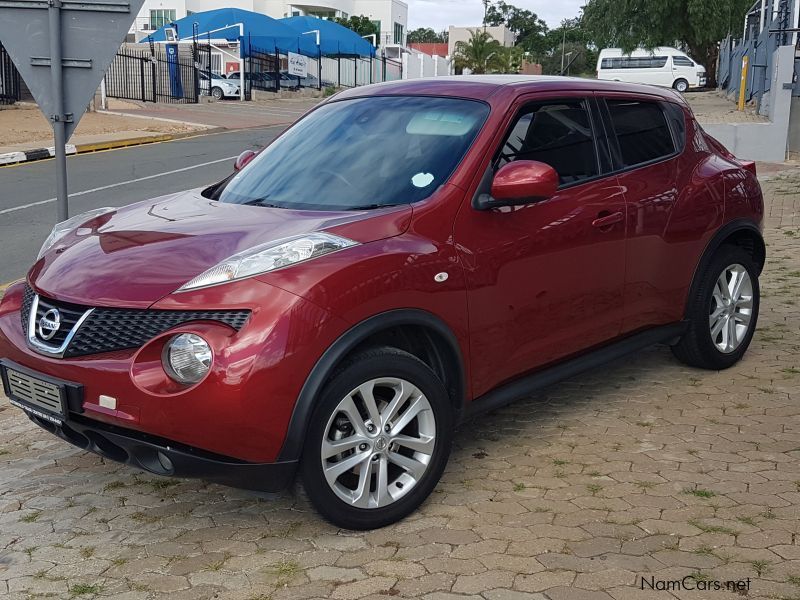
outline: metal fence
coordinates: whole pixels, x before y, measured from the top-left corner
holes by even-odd
[[[20,81],[20,76],[9,55],[0,42],[0,104],[12,104],[20,99],[20,92],[21,88]]]
[[[777,48],[791,43],[792,30],[791,19],[791,8],[789,0],[768,0],[762,16],[760,3],[756,3],[745,18],[744,40],[737,40],[729,36],[721,42],[718,69],[718,86],[731,96],[739,96],[743,61],[747,56],[748,68],[745,83],[745,102],[755,101],[760,111],[765,95],[770,91],[774,69],[774,53]],[[763,29],[761,25],[763,17]]]
[[[245,75],[245,99],[251,99],[252,90],[275,92],[282,90],[295,90],[303,88],[319,89],[343,87],[348,88],[403,78],[402,62],[384,57],[367,58],[347,55],[312,57],[307,57],[307,74],[305,78],[288,74],[288,56],[275,49],[265,49],[246,42]]]
[[[172,103],[197,103],[200,93],[208,93],[207,84],[204,89],[201,73],[204,65],[210,65],[210,58],[205,56],[211,48],[200,45],[191,47],[191,54],[184,54],[177,52],[171,54],[161,47],[148,51],[122,48],[118,51],[105,76],[106,95],[109,97],[147,102]]]

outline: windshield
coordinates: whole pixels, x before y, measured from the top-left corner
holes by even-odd
[[[329,103],[310,114],[256,157],[249,166],[231,179],[217,197],[221,202],[316,210],[354,210],[417,202],[428,197],[447,180],[470,146],[489,112],[486,104],[469,100],[427,97],[371,97]]]

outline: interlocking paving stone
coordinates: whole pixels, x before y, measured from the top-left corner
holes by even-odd
[[[723,373],[703,372],[680,365],[666,348],[656,347],[568,381],[465,425],[457,434],[450,463],[431,500],[404,522],[372,532],[342,532],[320,519],[297,489],[271,499],[207,483],[157,478],[76,450],[31,424],[19,411],[0,398],[0,596],[14,600],[43,596],[69,598],[272,600],[400,598],[511,600],[636,600],[656,597],[638,587],[643,576],[677,580],[692,573],[707,579],[751,578],[750,600],[800,599],[800,169],[794,168],[764,178],[768,262],[762,278],[763,297],[758,331],[744,361]],[[724,592],[658,592],[660,598],[731,600],[743,596]]]

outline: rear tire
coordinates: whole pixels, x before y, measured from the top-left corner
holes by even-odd
[[[310,501],[323,516],[337,527],[359,530],[383,527],[404,518],[422,504],[437,484],[448,460],[452,440],[453,412],[448,394],[442,382],[428,366],[411,354],[395,348],[383,347],[366,351],[357,355],[338,371],[322,391],[311,419],[304,446],[301,467],[303,485]]]
[[[673,88],[680,93],[684,93],[688,91],[689,87],[689,84],[687,80],[681,78],[675,81],[673,85]]]
[[[732,245],[722,245],[702,273],[687,311],[689,326],[683,337],[672,349],[675,356],[687,365],[710,370],[719,370],[731,367],[741,359],[749,346],[757,324],[760,292],[758,277],[759,269],[755,261],[743,248]]]

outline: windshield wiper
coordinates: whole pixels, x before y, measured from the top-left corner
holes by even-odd
[[[241,204],[245,206],[257,206],[269,208],[285,208],[285,206],[274,204],[267,202],[268,198],[258,198],[256,199],[250,200]]]
[[[389,207],[399,206],[405,203],[395,203],[385,204],[375,203],[373,204],[349,207],[342,210],[371,210]]]

